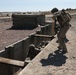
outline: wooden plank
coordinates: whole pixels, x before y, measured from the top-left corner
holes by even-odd
[[[49,38],[54,37],[49,35],[38,34],[33,35],[37,37],[42,37]]]
[[[0,62],[3,63],[13,65],[17,66],[22,67],[25,65],[25,62],[17,60],[10,59],[2,57],[0,57]]]

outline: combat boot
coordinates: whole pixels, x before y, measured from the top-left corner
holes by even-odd
[[[62,52],[63,54],[68,53],[67,49],[63,49]]]

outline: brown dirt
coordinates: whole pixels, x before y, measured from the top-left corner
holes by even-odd
[[[54,52],[56,53],[58,43],[57,45],[55,41],[54,46],[52,43],[52,46],[51,50],[46,51],[45,49],[46,53],[44,51],[38,59],[36,56],[36,59],[30,63],[27,67],[27,68],[25,68],[23,72],[25,72],[21,75],[35,75],[33,74],[38,75],[76,75],[76,15],[74,15],[70,23],[72,24],[70,25],[72,25],[67,34],[67,37],[69,41],[66,43],[68,49],[68,53],[67,53],[64,55],[60,54],[59,56],[58,54],[54,55],[52,54],[53,47],[54,49],[53,53]],[[0,50],[5,49],[3,48],[7,45],[9,45],[17,41],[23,39],[21,38],[25,38],[29,34],[35,31],[37,29],[31,30],[12,30],[8,29],[11,28],[12,24],[11,22],[3,22],[5,23],[0,23]],[[48,54],[49,51],[51,52],[51,53]],[[25,70],[27,69],[27,71]],[[52,57],[53,56],[53,59]]]
[[[45,49],[43,50],[29,63],[22,71],[23,72],[19,72],[21,73],[17,75],[76,75],[76,16],[75,14],[70,23],[72,25],[68,32],[67,33],[67,37],[69,41],[66,43],[68,51],[68,53],[64,54],[61,53],[59,49],[58,51],[57,45],[58,47],[58,43],[56,43],[57,37],[52,40],[46,47],[47,48],[43,48]]]
[[[25,30],[27,29],[23,30],[20,30],[10,29],[12,26],[12,22],[1,22],[0,25],[0,50],[4,50],[5,47],[20,40],[26,37],[30,34],[37,30],[37,28],[32,30]]]

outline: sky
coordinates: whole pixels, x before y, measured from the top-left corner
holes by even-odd
[[[50,11],[52,8],[57,7],[58,9],[62,9],[71,8],[76,9],[76,0],[0,0],[0,12],[21,12],[34,11]]]

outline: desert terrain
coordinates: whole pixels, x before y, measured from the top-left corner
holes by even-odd
[[[67,47],[68,51],[68,53],[64,54],[63,55],[59,49],[58,51],[57,45],[58,47],[58,43],[56,43],[57,39],[57,37],[54,38],[42,51],[43,52],[40,52],[27,66],[21,71],[23,72],[19,72],[21,73],[17,75],[35,75],[33,74],[38,75],[76,75],[76,17],[75,13],[72,17],[72,19],[70,23],[72,25],[67,33],[67,36],[66,34],[68,41],[69,42],[66,42]]]
[[[38,75],[76,75],[76,34],[75,36],[76,32],[76,14],[74,14],[76,13],[72,14],[72,18],[70,23],[71,25],[71,26],[66,35],[68,40],[66,43],[67,49],[68,49],[68,53],[64,54],[61,53],[61,51],[59,51],[57,47],[58,47],[58,43],[56,43],[57,39],[57,37],[54,38],[42,51],[43,52],[41,52],[26,66],[19,75],[35,75],[33,74]]]
[[[38,28],[31,30],[26,29],[22,29],[16,30],[18,29],[12,29],[13,24],[12,21],[6,22],[2,21],[1,23],[0,21],[0,50],[4,50],[6,46],[10,45],[20,40],[21,40],[26,37],[30,34],[36,31],[37,29]]]
[[[57,49],[58,43],[56,43],[57,38],[57,37],[55,38],[56,40],[54,40],[50,50],[49,51],[49,47],[47,51],[43,52],[42,53],[39,57],[37,57],[29,64],[28,65],[25,69],[24,67],[23,73],[19,75],[35,75],[33,74],[38,75],[76,75],[76,13],[74,13],[73,15],[72,13],[72,18],[70,23],[71,25],[71,26],[68,32],[67,31],[67,35],[66,35],[69,41],[66,43],[68,51],[68,53],[67,53],[63,55],[64,54],[59,54],[58,50]],[[11,29],[12,25],[12,21],[10,22],[1,22],[0,25],[0,50],[2,50],[7,46],[24,38],[29,34],[37,30],[38,29],[30,30],[15,30]],[[25,71],[27,68],[27,72]]]

